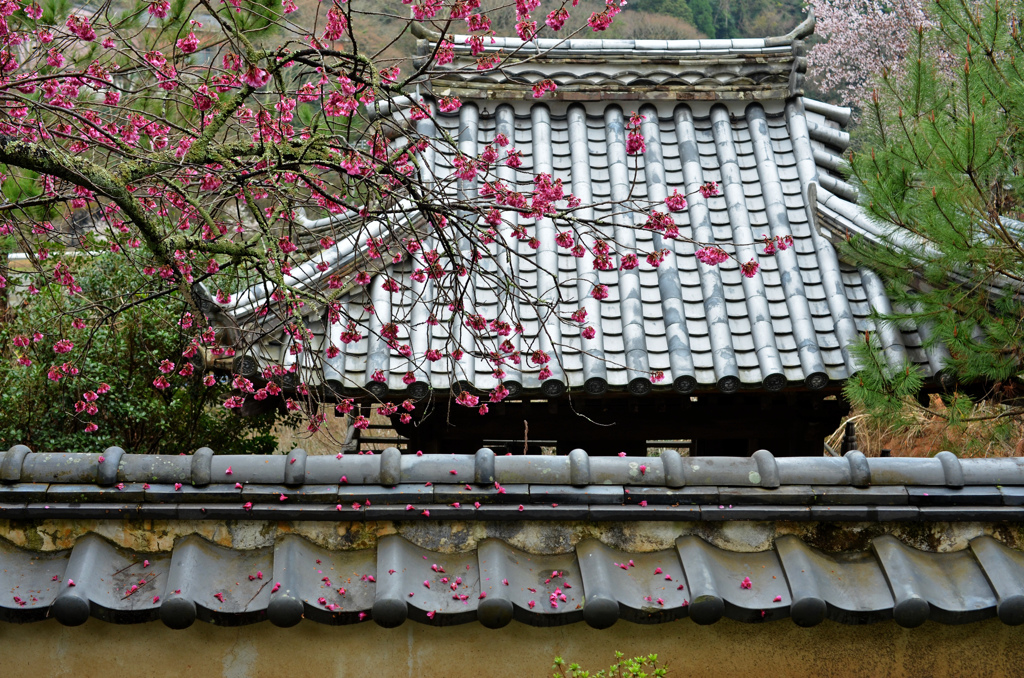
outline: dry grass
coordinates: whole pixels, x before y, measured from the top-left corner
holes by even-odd
[[[307,432],[305,425],[297,426],[276,426],[273,432],[278,442],[276,454],[287,454],[294,448],[301,448],[311,455],[319,455],[338,454],[345,439],[347,428],[344,417],[335,415],[331,407],[325,421],[318,432]]]
[[[949,450],[962,457],[1003,457],[1024,455],[1024,417],[991,418],[968,422],[960,426],[952,426],[942,417],[933,415],[917,407],[908,406],[902,414],[903,421],[896,425],[886,425],[878,422],[862,411],[854,410],[825,442],[837,451],[841,445],[846,422],[855,423],[858,449],[868,456],[880,456],[881,450],[888,449],[893,457],[930,457],[940,451]],[[1007,409],[1005,405],[982,401],[975,405],[971,417],[994,417]],[[947,409],[936,395],[930,401],[930,410],[941,413]]]
[[[325,407],[326,419],[317,431],[313,432],[308,431],[305,424],[298,426],[279,426],[272,430],[278,441],[276,454],[287,454],[296,447],[301,448],[311,455],[334,455],[341,451],[346,438],[347,430],[346,417],[335,414],[333,407],[329,405]],[[392,445],[392,443],[364,443],[360,449],[378,452]],[[376,437],[397,438],[397,433],[392,429],[376,429],[369,433]],[[390,419],[373,412],[370,416],[371,425],[390,425]]]

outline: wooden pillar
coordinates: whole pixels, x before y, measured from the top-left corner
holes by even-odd
[[[852,422],[847,422],[845,426],[845,431],[842,443],[841,452],[843,454],[857,449],[857,442],[855,424]]]

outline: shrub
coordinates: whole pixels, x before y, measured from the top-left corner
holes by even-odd
[[[639,656],[623,660],[624,653],[615,651],[616,662],[606,670],[601,670],[595,673],[583,670],[579,664],[575,663],[566,664],[562,657],[556,657],[552,666],[553,678],[634,678],[659,678],[667,675],[667,667],[659,667],[657,655]],[[650,669],[650,674],[646,671]]]
[[[143,275],[121,256],[105,253],[65,258],[83,291],[69,297],[64,289],[33,276],[23,275],[18,293],[12,294],[0,330],[0,445],[26,444],[35,451],[85,452],[117,445],[129,452],[176,454],[207,445],[219,453],[270,453],[277,447],[270,429],[284,418],[278,411],[242,418],[220,406],[231,389],[225,377],[205,386],[201,361],[193,364],[191,377],[179,374],[188,361],[181,357],[191,335],[179,325],[185,303],[171,295],[143,301]],[[73,346],[68,353],[55,353],[55,337],[65,337]],[[159,367],[166,358],[174,363],[173,371],[162,374]],[[153,382],[163,375],[170,385],[161,390]],[[88,319],[86,326],[76,330],[74,320]],[[128,304],[127,308],[114,316],[109,311]]]

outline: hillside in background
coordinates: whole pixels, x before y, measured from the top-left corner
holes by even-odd
[[[794,27],[803,17],[802,0],[631,0],[626,10],[642,15],[666,15],[691,25],[704,37],[722,38],[761,37],[784,34]],[[662,17],[650,17],[651,22],[662,21]]]
[[[603,10],[603,0],[581,0],[576,8],[566,3],[572,17],[558,34],[544,26],[539,37],[568,37],[638,39],[674,39],[760,37],[785,34],[803,19],[803,0],[630,0],[608,31],[596,33],[585,23],[592,12]],[[377,54],[382,62],[404,62],[415,50],[415,40],[408,31],[402,18],[408,16],[409,7],[398,0],[349,0],[353,15],[353,25],[360,51],[366,54]],[[483,9],[492,20],[492,27],[499,36],[515,36],[515,6],[507,1],[484,0]],[[299,15],[292,15],[299,25],[323,24],[329,3],[316,0],[299,0]],[[457,21],[448,28],[449,32],[465,32],[465,22]],[[542,27],[544,15],[539,8],[534,14]],[[434,28],[442,31],[445,25],[439,22]],[[558,7],[553,3],[544,7],[548,10]]]

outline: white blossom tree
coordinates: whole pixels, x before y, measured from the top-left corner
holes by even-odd
[[[806,4],[814,13],[816,20],[816,33],[820,40],[809,50],[808,59],[811,74],[821,90],[837,96],[846,105],[859,103],[870,90],[876,77],[886,70],[898,72],[906,54],[913,46],[918,31],[933,27],[933,22],[925,10],[925,0],[811,0]]]

